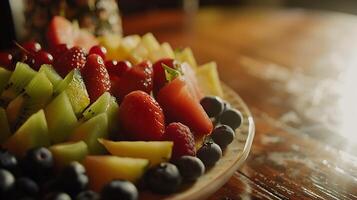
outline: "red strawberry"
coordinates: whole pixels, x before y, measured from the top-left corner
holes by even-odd
[[[169,58],[165,58],[159,60],[153,64],[153,68],[154,74],[153,78],[154,88],[154,93],[156,93],[167,83],[164,66],[167,66],[174,69],[177,65],[178,63],[173,59]]]
[[[211,121],[198,101],[196,101],[190,92],[185,81],[181,77],[177,77],[171,82],[167,84],[159,91],[157,96],[157,100],[162,107],[165,113],[166,117],[173,121],[183,123],[188,126],[193,133],[198,136],[207,135],[211,133],[213,126]]]
[[[65,18],[60,16],[57,16],[53,17],[49,25],[47,32],[47,37],[48,43],[50,47],[54,47],[59,44],[66,44],[70,46],[73,46],[76,33],[76,31],[73,26],[72,23]]]
[[[72,70],[76,68],[81,69],[85,65],[86,61],[86,57],[83,49],[79,47],[73,47],[70,49],[61,56],[55,60],[54,65],[55,70],[63,77],[64,77]]]
[[[162,140],[163,134],[164,134],[165,124],[163,112],[161,108],[154,98],[142,91],[134,91],[125,96],[119,108],[119,119],[124,130],[126,138],[134,140],[142,140],[146,141],[155,140]]]
[[[82,75],[87,88],[87,89],[91,102],[93,102],[99,98],[104,92],[109,91],[110,91],[111,85],[109,75],[105,67],[103,59],[98,55],[96,54],[92,54],[88,56],[88,57],[84,67],[81,70]]]
[[[145,91],[143,92],[149,93],[152,91],[153,85],[152,80],[153,76],[153,72],[152,65],[149,61],[144,61],[130,68],[131,69],[127,71],[118,79],[116,79],[116,83],[112,83],[118,87],[113,88],[112,92],[114,96],[116,96],[119,101],[121,101],[125,96],[126,95],[133,91],[138,90]],[[112,82],[113,82],[113,78],[112,77]]]
[[[174,143],[172,155],[172,159],[177,159],[185,155],[194,156],[195,154],[195,143],[193,135],[190,130],[187,126],[183,124],[178,122],[173,122],[175,123],[171,123],[166,127],[165,132],[165,139],[171,141]]]

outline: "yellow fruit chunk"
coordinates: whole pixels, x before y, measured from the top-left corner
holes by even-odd
[[[127,181],[135,182],[141,178],[144,174],[150,162],[146,159],[133,158],[129,158],[113,156],[87,156],[83,162],[85,168],[90,181],[89,182],[90,188],[96,191],[100,191],[104,185],[114,179],[129,180]]]
[[[109,34],[107,35],[98,37],[98,39],[101,45],[105,47],[107,49],[107,53],[106,57],[109,59],[117,59],[117,50],[121,44],[122,40],[122,38],[120,35],[116,34]]]
[[[122,141],[116,142],[103,139],[99,139],[99,142],[104,145],[104,146],[112,155],[119,156],[127,157],[142,158],[148,159],[150,161],[150,165],[153,166],[162,162],[168,161],[171,157],[172,152],[173,142],[169,141],[148,141],[150,142],[142,141]]]
[[[52,152],[54,158],[55,164],[56,169],[60,170],[61,169],[73,161],[77,161],[80,162],[87,156],[88,152],[88,148],[85,142],[84,141],[80,141],[78,142],[70,142],[58,144],[52,146],[48,149]]]
[[[169,43],[163,43],[160,47],[160,48],[155,50],[151,52],[150,51],[149,57],[152,62],[155,62],[163,58],[173,58],[175,57],[174,50],[173,52],[172,48]]]
[[[186,48],[181,51],[176,51],[175,53],[175,57],[178,61],[183,62],[187,62],[195,71],[197,68],[197,63],[194,56],[192,51],[191,48]]]
[[[140,42],[131,53],[130,57],[128,58],[134,63],[138,63],[149,58],[151,52],[155,51],[160,49],[160,45],[152,33],[148,33],[143,36],[142,37]]]
[[[197,68],[196,73],[197,78],[201,89],[203,90],[204,94],[223,97],[223,92],[220,83],[219,74],[218,76],[217,66],[215,62],[211,62],[206,64],[205,64]]]

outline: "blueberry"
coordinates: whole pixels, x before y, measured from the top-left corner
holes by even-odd
[[[39,187],[36,182],[29,178],[25,177],[20,177],[22,178],[18,178],[15,183],[15,192],[17,196],[26,197],[34,197],[38,195],[39,191]]]
[[[100,199],[100,195],[97,193],[91,190],[87,190],[85,191],[81,191],[83,192],[79,193],[75,199],[78,200],[98,200]]]
[[[160,164],[148,170],[144,177],[145,181],[145,182],[151,191],[156,192],[154,193],[167,194],[172,193],[176,191],[180,185],[182,180],[180,173],[176,166],[170,163],[160,163]]]
[[[46,179],[52,174],[53,166],[54,163],[52,154],[47,148],[41,147],[39,148],[35,148],[28,151],[27,152],[24,158],[21,163],[22,168],[26,175],[40,182]]]
[[[197,156],[204,164],[206,168],[207,168],[214,165],[222,156],[222,151],[220,147],[216,144],[213,142],[207,142],[203,144],[203,145],[197,152]]]
[[[16,157],[12,154],[7,151],[0,151],[0,168],[8,170],[13,173],[15,172],[18,166],[18,163]]]
[[[134,184],[128,181],[117,180],[113,180],[104,186],[101,192],[101,199],[104,200],[119,200],[117,199],[124,200],[137,200],[139,195],[137,189]]]
[[[241,123],[242,123],[243,119],[242,115],[238,110],[230,108],[223,112],[219,117],[219,122],[222,124],[228,125],[229,126],[234,130],[239,127],[240,127]]]
[[[217,117],[223,111],[224,107],[224,105],[222,99],[216,96],[207,96],[203,98],[202,98],[200,102],[200,103],[209,117],[212,118]]]
[[[84,173],[86,172],[84,167],[80,163],[75,161],[76,162],[72,162],[63,169],[60,174],[57,181],[59,185],[60,188],[64,191],[73,196],[75,196],[80,192],[86,189],[89,181],[87,175]]]
[[[15,181],[15,179],[11,172],[8,172],[10,171],[4,169],[0,169],[0,196],[4,195],[4,194],[12,189],[14,185]]]
[[[180,174],[185,181],[193,181],[197,180],[200,176],[204,174],[205,170],[205,167],[201,160],[196,157],[192,156],[181,156],[175,163],[176,165],[179,170]]]
[[[211,137],[215,143],[219,145],[221,148],[222,149],[226,148],[234,139],[235,135],[235,133],[232,128],[226,125],[217,125],[212,132]]]
[[[55,193],[50,193],[45,196],[44,199],[45,200],[71,200],[71,198],[67,193],[59,192],[53,192]]]

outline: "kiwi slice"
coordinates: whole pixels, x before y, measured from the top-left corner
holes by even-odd
[[[115,133],[119,131],[118,120],[119,122],[118,118],[119,106],[117,102],[115,97],[111,96],[109,106],[107,112],[106,112],[108,116],[108,125],[109,133]]]
[[[75,142],[79,141],[83,141],[87,144],[90,154],[102,154],[106,152],[105,149],[98,141],[99,138],[107,138],[108,136],[108,118],[106,113],[102,113],[92,118],[85,122],[75,129],[74,134],[70,137],[70,141],[74,141]]]
[[[63,92],[50,102],[45,109],[45,112],[49,130],[49,136],[52,143],[57,143],[65,141],[70,135],[75,127],[77,123],[77,119],[74,112],[71,104],[66,92]]]
[[[10,78],[11,74],[11,72],[5,69],[0,67],[0,94],[1,94],[5,87],[7,83]]]
[[[0,101],[4,102],[1,104],[6,105],[10,102],[10,101],[14,99],[22,92],[23,92],[24,88],[31,80],[36,74],[37,72],[35,71],[26,64],[24,63],[18,62],[14,71],[11,75],[9,80],[4,89],[4,90],[0,96]]]
[[[66,92],[70,101],[74,111],[77,116],[81,114],[85,108],[89,105],[90,101],[89,96],[87,92],[86,87],[83,80],[81,75],[78,69],[74,69],[66,76],[64,80],[61,81],[58,85],[55,90],[55,95],[60,93],[64,91]]]
[[[50,81],[55,89],[55,86],[56,88],[58,84],[63,80],[61,76],[56,72],[52,66],[53,65],[44,64],[44,66],[43,64],[39,70],[39,72],[41,72],[45,73],[47,77]]]
[[[83,112],[83,117],[82,119],[86,121],[87,120],[99,114],[107,111],[109,107],[111,98],[111,96],[109,92],[105,92],[89,107]]]
[[[39,147],[45,147],[49,146],[48,128],[44,112],[45,111],[41,110],[31,116],[11,137],[7,139],[3,145],[3,147],[10,151],[12,153],[19,157],[25,156],[26,151],[32,148]]]
[[[25,88],[23,93],[18,96],[12,101],[10,103],[7,107],[7,114],[11,125],[15,129],[20,125],[30,116],[34,113],[43,108],[44,108],[51,98],[53,93],[53,88],[52,84],[44,73],[37,73],[33,79],[29,83]]]
[[[6,112],[3,108],[0,107],[0,125],[1,129],[0,134],[0,144],[2,144],[7,138],[11,136],[11,134],[9,124],[7,117]]]

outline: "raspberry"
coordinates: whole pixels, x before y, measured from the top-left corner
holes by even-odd
[[[172,155],[172,159],[175,160],[179,158],[184,155],[195,156],[195,143],[193,135],[190,130],[187,126],[183,124],[178,122],[173,122],[175,123],[170,123],[166,128],[165,132],[165,136],[167,140],[173,141],[174,144],[173,149]]]

